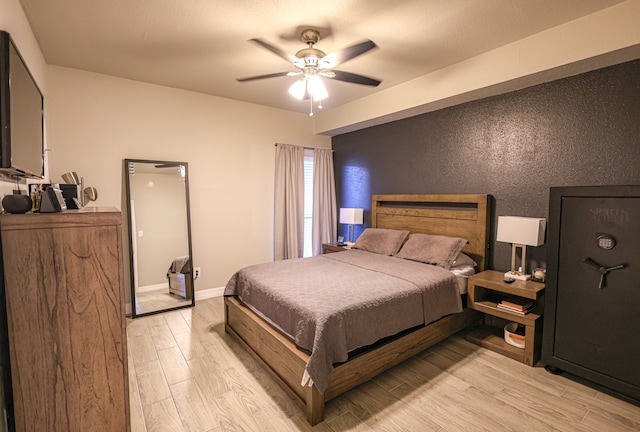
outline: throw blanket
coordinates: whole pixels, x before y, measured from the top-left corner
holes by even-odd
[[[302,384],[315,384],[320,391],[325,392],[334,364],[346,361],[351,350],[372,344],[383,338],[422,324],[427,324],[449,314],[463,311],[456,278],[450,271],[431,265],[358,250],[350,250],[310,258],[292,259],[246,267],[232,276],[225,288],[224,296],[236,295],[247,305],[292,338],[298,346],[311,352]]]

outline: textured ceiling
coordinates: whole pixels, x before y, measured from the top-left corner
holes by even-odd
[[[241,83],[235,78],[278,72],[295,71],[294,67],[281,58],[248,40],[252,38],[261,38],[291,54],[306,46],[299,39],[300,30],[308,27],[320,30],[322,40],[315,46],[328,53],[367,39],[373,40],[379,47],[342,65],[338,69],[382,79],[382,84],[375,88],[325,79],[329,95],[323,106],[328,109],[374,93],[528,36],[616,4],[621,0],[326,0],[319,1],[275,0],[20,0],[48,64],[74,68],[301,112],[308,111],[308,104],[293,99],[286,91],[296,78],[284,77]]]

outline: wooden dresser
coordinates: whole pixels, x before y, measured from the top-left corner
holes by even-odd
[[[89,207],[60,213],[13,215],[2,215],[0,219],[14,411],[16,431],[130,431],[126,333],[122,263],[121,212],[114,208]]]

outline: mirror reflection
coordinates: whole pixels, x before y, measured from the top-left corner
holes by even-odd
[[[183,162],[159,161],[125,159],[125,171],[128,212],[132,302],[132,318],[139,316],[195,305],[192,265],[188,190],[188,165]]]

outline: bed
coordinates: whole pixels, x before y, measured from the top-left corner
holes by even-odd
[[[381,328],[382,337],[373,331],[359,332],[351,325],[346,337],[333,330],[326,331],[334,346],[318,345],[316,336],[325,333],[324,329],[315,329],[305,342],[296,331],[296,324],[305,320],[297,316],[286,318],[270,317],[271,311],[262,313],[254,305],[251,296],[256,290],[247,288],[242,296],[246,303],[233,293],[238,279],[250,277],[243,273],[237,273],[230,282],[234,289],[225,291],[225,330],[236,339],[303,409],[310,424],[315,425],[323,420],[325,402],[368,380],[389,368],[477,322],[481,318],[475,311],[464,308],[459,293],[453,303],[449,290],[426,294],[428,288],[414,291],[424,277],[416,267],[429,265],[399,258],[366,256],[366,251],[354,250],[296,262],[280,261],[268,264],[266,269],[302,267],[314,260],[323,262],[322,276],[313,276],[321,285],[327,276],[337,276],[343,286],[357,285],[363,276],[352,266],[346,272],[344,265],[352,265],[367,271],[376,271],[380,267],[386,268],[392,278],[406,279],[408,284],[399,299],[389,300],[403,311],[401,322],[391,320]],[[489,210],[488,195],[400,195],[372,195],[372,228],[382,231],[406,231],[417,237],[421,234],[467,239],[462,252],[472,258],[480,272],[487,268],[487,257]],[[411,305],[417,304],[416,298],[437,298],[446,298],[444,310],[433,314],[420,304],[412,313]],[[357,315],[377,314],[386,317],[388,309],[369,310],[357,307],[336,321],[357,322]],[[434,285],[451,285],[451,281],[458,286],[460,279],[447,270],[439,268],[443,282]],[[271,275],[259,266],[254,266],[261,284],[268,284]],[[275,297],[272,302],[275,307],[288,302],[286,298]],[[376,279],[382,286],[387,281],[385,273]],[[326,286],[335,285],[333,281],[326,279]],[[425,315],[420,318],[416,315],[418,310]],[[377,292],[372,281],[372,292]]]

